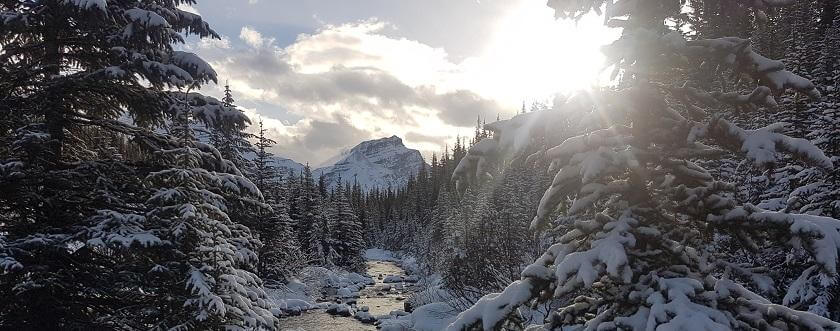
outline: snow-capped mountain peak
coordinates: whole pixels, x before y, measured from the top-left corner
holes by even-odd
[[[339,177],[345,182],[357,181],[365,189],[393,187],[405,185],[411,176],[417,173],[424,161],[419,151],[407,148],[400,137],[394,136],[362,142],[348,151],[344,152],[333,165],[319,168],[314,171],[315,176],[324,175],[327,182],[331,186],[336,184]]]

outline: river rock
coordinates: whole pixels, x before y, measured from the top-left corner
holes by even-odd
[[[352,311],[351,307],[346,304],[331,304],[327,310],[328,314],[341,316],[348,317],[352,316]]]
[[[403,277],[398,275],[389,275],[385,277],[383,281],[385,283],[399,283],[403,282]]]

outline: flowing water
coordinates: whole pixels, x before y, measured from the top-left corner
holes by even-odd
[[[375,316],[386,315],[395,310],[402,310],[404,306],[404,301],[411,293],[411,286],[405,284],[402,290],[397,289],[398,284],[387,284],[383,283],[384,278],[389,275],[405,276],[405,271],[391,261],[367,261],[368,274],[373,278],[376,284],[363,289],[357,302],[357,307],[367,306],[371,315]],[[361,323],[352,317],[333,316],[327,313],[322,309],[315,309],[297,316],[281,319],[281,331],[319,331],[323,330],[336,331],[376,330],[375,326]],[[384,291],[389,287],[393,288],[389,291]]]

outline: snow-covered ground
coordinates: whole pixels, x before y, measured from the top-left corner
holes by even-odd
[[[409,274],[419,269],[414,259],[405,257],[400,254],[380,249],[370,249],[365,252],[368,268],[367,274],[361,274],[318,267],[307,267],[300,271],[295,279],[285,285],[270,290],[270,296],[279,304],[281,316],[288,316],[282,320],[285,330],[319,330],[326,329],[359,330],[370,330],[373,324],[382,320],[397,321],[401,324],[412,315],[403,311],[406,301],[416,289],[414,284],[422,280],[415,274]]]
[[[410,314],[403,311],[394,311],[387,315],[379,316],[379,326],[382,330],[393,331],[413,330],[418,331],[435,331],[445,329],[448,324],[452,322],[460,311],[452,308],[447,302],[453,298],[443,288],[440,276],[434,275],[424,278],[420,274],[420,268],[415,258],[398,253],[380,249],[368,249],[365,253],[365,258],[372,261],[388,261],[393,262],[400,266],[407,274],[406,276],[398,275],[385,276],[382,280],[386,285],[392,284],[399,286],[406,284],[414,284],[415,292],[407,298],[405,307],[411,309]]]
[[[419,275],[420,271],[420,268],[415,258],[411,256],[406,256],[399,253],[377,248],[366,249],[364,256],[367,261],[387,261],[394,262],[402,268],[408,275]]]
[[[454,299],[445,289],[441,278],[437,275],[422,277],[415,259],[396,252],[379,249],[368,249],[365,253],[369,268],[368,274],[351,273],[339,270],[331,270],[321,267],[308,267],[302,270],[297,277],[288,284],[270,291],[271,297],[278,302],[285,316],[299,315],[308,310],[318,309],[304,315],[283,320],[284,325],[292,325],[292,330],[320,330],[324,328],[351,330],[372,330],[373,323],[383,330],[395,331],[400,330],[433,331],[445,329],[461,311],[448,304]],[[329,315],[341,317],[334,318]]]
[[[319,308],[329,308],[325,303],[318,303],[318,299],[333,296],[345,299],[358,297],[360,290],[367,286],[375,283],[373,279],[365,275],[339,270],[332,270],[321,267],[307,267],[300,271],[295,279],[291,280],[288,284],[268,289],[268,294],[277,304],[281,315],[297,315],[304,311]]]

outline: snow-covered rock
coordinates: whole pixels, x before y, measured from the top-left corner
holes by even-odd
[[[380,318],[380,325],[382,331],[402,331],[406,330],[425,331],[433,331],[444,330],[448,324],[452,323],[459,312],[445,303],[433,303],[419,307],[411,314],[399,311],[392,312],[387,318]]]
[[[383,281],[385,283],[400,283],[404,281],[403,277],[398,275],[389,275],[385,277]]]
[[[276,316],[291,315],[299,315],[301,312],[313,309],[318,308],[314,301],[310,295],[310,289],[304,284],[296,280],[292,280],[287,284],[276,287],[271,287],[265,288],[269,298],[275,302],[275,309],[271,311]]]
[[[369,324],[373,324],[379,320],[369,312],[369,307],[365,306],[361,306],[355,313],[354,316],[355,318],[363,323]]]
[[[353,315],[353,311],[351,306],[346,304],[330,304],[327,309],[326,311],[328,314],[349,317]]]
[[[359,297],[359,293],[357,288],[353,287],[354,288],[343,287],[337,291],[337,296],[341,298],[355,298]]]

